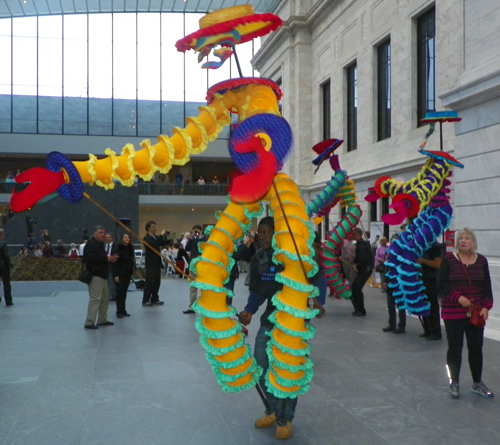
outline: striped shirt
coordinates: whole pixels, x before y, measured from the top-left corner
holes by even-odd
[[[491,309],[493,305],[493,299],[490,274],[487,260],[484,256],[479,254],[475,263],[471,265],[464,265],[455,257],[453,253],[447,253],[438,272],[437,283],[438,292],[442,295],[441,312],[441,318],[447,320],[460,319],[467,318],[468,308],[463,308],[458,302],[459,296],[464,296],[469,299],[474,303],[479,303],[484,307]]]

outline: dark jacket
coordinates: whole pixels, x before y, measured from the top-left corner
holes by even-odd
[[[267,300],[267,305],[265,310],[260,319],[261,325],[272,329],[273,324],[268,319],[272,312],[276,309],[272,302],[272,297],[283,288],[282,284],[275,280],[276,273],[284,271],[284,266],[273,262],[272,257],[274,251],[272,248],[267,250],[259,249],[252,258],[250,265],[250,282],[249,289],[250,293],[245,311],[255,314],[260,306]],[[266,255],[267,257],[267,265],[266,262]]]
[[[357,241],[356,244],[354,263],[359,272],[365,272],[372,271],[374,266],[374,257],[372,249],[369,241],[360,239],[362,240]]]
[[[156,252],[152,250],[145,244],[145,268],[161,268],[162,264],[162,258]],[[153,236],[148,234],[144,237],[144,241],[153,247],[158,253],[161,252],[161,247],[169,243],[169,241],[167,238],[160,235]]]
[[[10,257],[9,255],[6,241],[2,240],[1,242],[0,240],[0,271],[6,270],[10,270],[11,266],[11,262]]]
[[[117,243],[113,249],[112,254],[117,254],[118,258],[116,262],[110,265],[113,277],[118,277],[122,280],[129,281],[131,276],[134,272],[135,268],[135,257],[134,250],[131,244],[127,246],[123,244]]]
[[[83,259],[86,265],[87,270],[89,270],[93,276],[97,276],[106,279],[108,278],[109,268],[108,257],[105,250],[105,242],[100,242],[91,237],[85,246],[84,251]]]
[[[198,246],[200,242],[204,242],[208,240],[208,236],[202,236],[198,238],[190,238],[187,243],[186,246],[185,250],[189,253],[190,253],[190,259],[191,261],[199,256],[200,254]]]
[[[238,246],[238,249],[233,253],[232,257],[235,262],[230,274],[230,280],[233,281],[237,280],[239,277],[239,267],[238,262],[247,254],[249,247],[242,243]]]

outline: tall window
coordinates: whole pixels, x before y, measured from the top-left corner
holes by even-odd
[[[435,42],[436,35],[435,30],[435,9],[433,8],[417,19],[417,116],[418,120],[417,125],[421,126],[421,120],[424,119],[426,113],[436,109],[436,72],[435,61],[436,57]]]
[[[208,88],[219,81],[238,76],[233,57],[217,70],[202,69],[195,54],[191,50],[184,54],[177,51],[175,41],[198,29],[201,14],[139,13],[101,13],[96,14],[70,14],[51,16],[0,18],[0,133],[27,133],[145,137],[151,139],[161,133],[169,135],[174,127],[184,127],[186,117],[199,115],[198,107],[206,104],[205,96]],[[260,46],[260,39],[238,45],[239,60],[244,76],[255,75],[250,61]],[[218,136],[222,139],[229,137],[229,127]],[[207,59],[215,60],[212,53]]]
[[[357,83],[357,64],[355,63],[346,69],[347,79],[347,150],[352,151],[357,149],[357,102],[358,98]]]
[[[376,222],[378,217],[377,212],[377,206],[378,202],[377,201],[375,202],[371,202],[370,205],[370,222]]]
[[[391,134],[391,49],[390,38],[378,46],[377,51],[377,62],[378,76],[377,80],[378,88],[378,99],[377,103],[378,113],[378,141],[390,138]]]
[[[330,79],[321,85],[322,95],[322,108],[323,130],[323,140],[331,139],[331,86]]]

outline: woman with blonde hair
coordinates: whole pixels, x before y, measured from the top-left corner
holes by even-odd
[[[484,397],[493,397],[493,394],[482,381],[483,357],[482,351],[484,331],[484,324],[493,305],[493,299],[490,275],[487,258],[477,252],[477,242],[475,234],[471,229],[466,228],[456,233],[455,252],[447,253],[438,272],[437,283],[438,290],[442,297],[441,317],[444,321],[448,341],[447,364],[450,381],[449,395],[453,398],[460,398],[459,379],[462,357],[464,333],[467,341],[469,365],[473,380],[472,391]],[[479,318],[484,323],[472,324],[474,317],[471,318],[473,307],[480,305]]]

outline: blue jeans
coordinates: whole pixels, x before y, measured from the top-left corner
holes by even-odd
[[[275,413],[278,420],[293,421],[298,398],[290,399],[286,399],[284,417],[282,412],[283,404],[283,399],[280,399],[269,393],[265,384],[265,376],[269,367],[268,357],[266,351],[267,342],[271,339],[266,334],[266,332],[270,332],[272,328],[270,327],[261,326],[256,336],[254,354],[257,364],[263,368],[264,370],[259,383],[271,408],[271,412]]]
[[[311,284],[318,287],[319,291],[319,295],[316,297],[316,301],[322,306],[324,306],[326,301],[326,296],[328,285],[326,277],[322,269],[315,279],[311,281]]]

